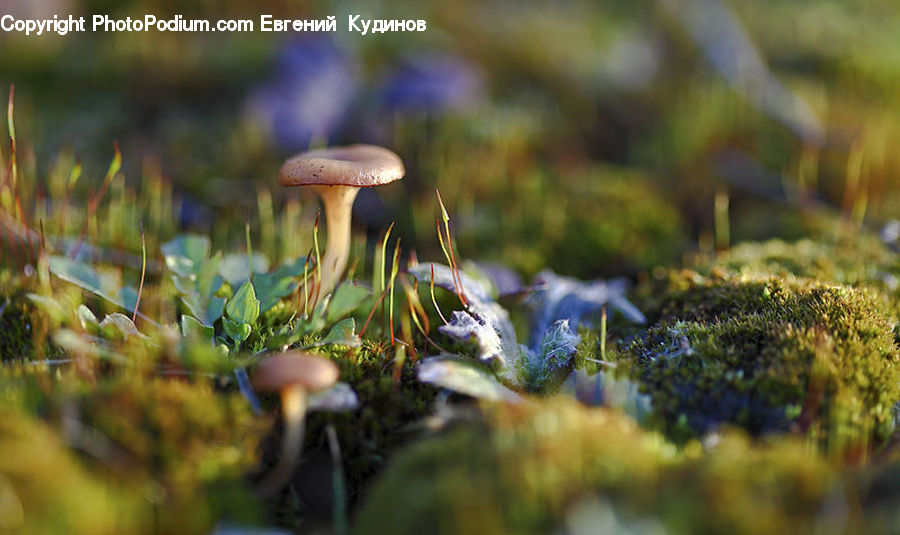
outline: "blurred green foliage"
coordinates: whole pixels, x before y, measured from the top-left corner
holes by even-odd
[[[841,500],[841,475],[832,471],[826,461],[797,439],[780,439],[755,445],[741,431],[729,430],[705,453],[696,441],[679,452],[656,434],[643,431],[619,414],[600,409],[587,409],[570,401],[554,400],[488,409],[484,426],[466,425],[420,442],[399,455],[376,487],[358,519],[357,533],[544,533],[564,525],[580,499],[595,495],[608,499],[620,517],[628,521],[652,520],[652,526],[673,533],[797,533],[835,526],[823,506],[829,499]],[[839,521],[845,529],[864,526],[877,530],[888,526],[868,525],[857,515]],[[852,486],[852,477],[842,478]]]
[[[299,530],[339,524],[343,488],[362,532],[541,532],[572,525],[572,504],[588,495],[604,499],[624,525],[645,520],[678,534],[890,529],[896,523],[898,358],[900,305],[898,253],[872,233],[900,213],[899,123],[900,5],[892,0],[797,2],[777,0],[568,1],[532,4],[493,1],[357,3],[131,0],[10,1],[3,9],[59,13],[202,18],[338,18],[338,31],[329,36],[101,32],[37,38],[0,33],[0,89],[14,83],[17,173],[12,175],[9,130],[0,135],[0,378],[0,530],[85,533],[208,532],[220,521],[273,522]],[[520,406],[485,407],[473,423],[467,402],[447,413],[446,399],[414,378],[418,359],[456,344],[433,333],[441,320],[428,289],[401,274],[382,299],[378,272],[402,243],[401,265],[412,251],[425,261],[444,257],[436,234],[436,188],[448,209],[457,258],[500,263],[528,279],[545,268],[584,278],[627,276],[639,283],[632,296],[650,319],[642,328],[611,321],[605,361],[598,332],[583,328],[576,363],[583,372],[612,369],[641,382],[652,397],[661,434],[641,429],[619,410],[586,409],[568,401],[531,399]],[[306,258],[327,241],[312,194],[278,188],[275,177],[284,158],[307,144],[378,143],[398,151],[408,168],[405,180],[358,198],[350,278],[367,288],[347,311],[308,310]],[[310,414],[304,461],[291,488],[265,503],[251,493],[252,482],[272,464],[280,431],[273,418],[256,416],[237,383],[243,369],[287,342],[334,359],[362,404],[355,412]],[[343,61],[351,96],[326,131],[287,147],[255,101],[262,90],[277,88],[276,115],[292,117],[299,103],[278,100],[328,69],[328,61]],[[203,235],[205,271],[170,274],[164,245],[186,229]],[[346,17],[427,19],[429,31],[366,36],[347,32]],[[217,308],[204,319],[182,297],[220,304],[242,320],[229,348],[215,347],[227,329]],[[457,60],[422,98],[409,64]],[[327,342],[327,331],[345,315],[367,335],[346,334],[353,348]],[[478,94],[463,105],[436,88],[455,87],[453,75],[477,81]],[[325,83],[300,103],[323,109],[337,91]],[[109,290],[141,288],[141,303],[108,302]],[[513,296],[504,296],[520,335],[527,331],[527,316]],[[439,289],[434,300],[446,314],[460,307],[459,297]],[[394,455],[428,428],[451,428]],[[692,17],[698,5],[707,8],[712,29]],[[253,270],[257,313],[244,283]],[[342,458],[335,464],[328,430],[333,430]],[[266,267],[243,270],[249,252]],[[60,274],[89,273],[93,285]],[[424,108],[415,98],[450,101]],[[745,428],[717,432],[720,422]]]
[[[107,12],[115,18],[146,13],[211,18],[257,18],[260,13],[304,19],[336,14],[339,28],[331,37],[350,62],[359,94],[345,125],[330,136],[330,143],[369,140],[395,148],[409,165],[406,183],[382,193],[388,216],[363,217],[366,227],[384,229],[393,218],[412,245],[434,254],[432,192],[438,186],[455,217],[470,258],[498,258],[531,274],[543,263],[585,276],[643,269],[660,261],[672,262],[712,228],[712,196],[717,189],[730,191],[736,239],[800,238],[804,229],[760,220],[759,213],[816,202],[849,212],[858,200],[867,220],[877,223],[890,216],[899,199],[892,122],[895,94],[889,90],[900,69],[890,22],[900,16],[891,1],[801,4],[783,1],[726,3],[775,77],[820,118],[824,142],[799,139],[789,126],[756,105],[708,60],[709,54],[730,54],[728,41],[711,51],[698,44],[672,9],[654,3],[571,2],[509,10],[500,1],[447,8],[438,3],[387,2],[376,7],[326,3],[286,7],[278,2],[174,5],[146,0],[117,3],[73,0],[65,4],[76,14]],[[85,188],[91,187],[111,140],[118,139],[125,152],[125,174],[136,178],[141,168],[162,174],[194,205],[243,216],[258,188],[271,188],[286,149],[275,147],[247,104],[247,94],[278,71],[277,55],[289,36],[264,34],[90,33],[44,38],[2,37],[6,52],[0,60],[0,81],[19,84],[18,110],[23,169],[48,165],[61,146],[73,147],[85,162]],[[472,108],[433,114],[401,111],[387,116],[379,102],[379,85],[397,64],[422,52],[450,52],[464,58],[485,79],[486,97]],[[363,37],[345,30],[349,15],[426,18],[428,32]],[[562,257],[558,249],[580,250],[557,237],[567,231],[586,235],[586,249],[610,233],[598,258]],[[622,173],[592,164],[597,160],[621,166],[625,175],[651,177],[653,194],[636,178],[635,190],[602,179]],[[616,221],[623,215],[644,251],[632,252],[602,221]],[[623,213],[644,196],[663,199],[671,208]],[[847,189],[848,165],[854,152],[863,155],[858,187]],[[240,232],[229,233],[200,219],[199,229],[212,229],[215,240],[240,240]],[[573,219],[557,222],[537,208],[542,202]],[[499,213],[504,221],[522,218],[522,231],[497,224]],[[534,228],[545,228],[546,239],[531,247]],[[589,203],[608,194],[619,206]],[[283,211],[284,195],[275,194],[274,212]],[[578,222],[592,207],[599,217]]]

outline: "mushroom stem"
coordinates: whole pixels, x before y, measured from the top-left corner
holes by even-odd
[[[259,493],[264,497],[272,496],[287,484],[302,454],[305,424],[306,392],[302,387],[293,386],[284,389],[281,394],[283,421],[284,425],[280,457],[276,464],[259,485]]]
[[[325,255],[320,267],[321,273],[321,285],[316,296],[324,296],[332,291],[340,279],[347,264],[350,246],[352,207],[359,188],[350,186],[341,186],[316,186],[315,190],[322,200],[325,211],[328,238]]]

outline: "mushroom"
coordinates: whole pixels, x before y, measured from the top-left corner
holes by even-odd
[[[289,351],[266,358],[257,365],[254,373],[253,384],[258,390],[279,392],[281,396],[282,412],[284,427],[280,458],[274,467],[260,484],[260,493],[264,496],[269,496],[281,489],[289,479],[302,452],[307,393],[323,390],[335,384],[339,374],[337,366],[328,359],[300,351]]]
[[[284,186],[312,186],[320,197],[324,206],[328,231],[328,241],[325,256],[320,267],[322,280],[317,296],[329,294],[342,275],[347,263],[350,245],[350,226],[353,203],[360,188],[383,185],[401,179],[405,173],[403,162],[395,153],[385,148],[369,145],[358,144],[349,146],[308,151],[290,158],[282,167],[279,174],[279,181]]]

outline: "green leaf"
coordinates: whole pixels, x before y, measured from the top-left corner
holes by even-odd
[[[221,254],[208,258],[210,247],[209,239],[203,236],[183,235],[165,244],[161,248],[166,259],[167,266],[172,272],[172,279],[190,313],[204,324],[210,326],[223,315],[225,300],[214,295],[222,286],[223,280],[219,273],[222,260]]]
[[[162,245],[161,250],[165,258],[167,267],[177,275],[181,277],[188,277],[198,271],[199,267],[208,256],[210,251],[210,240],[206,236],[194,235],[182,235]]]
[[[99,333],[100,327],[99,321],[89,308],[83,304],[82,304],[77,307],[76,313],[82,328],[86,332],[90,334],[96,335]]]
[[[181,320],[180,324],[181,328],[182,336],[190,338],[212,342],[214,335],[214,328],[202,324],[200,321],[193,317],[185,314],[181,316]]]
[[[290,294],[296,288],[297,280],[303,273],[303,267],[308,259],[301,257],[280,266],[269,273],[259,273],[254,275],[253,281],[257,296],[260,302],[260,313],[264,313],[276,305],[280,299]]]
[[[256,321],[259,315],[260,307],[260,303],[256,296],[253,285],[250,281],[246,281],[228,302],[226,306],[226,312],[229,318],[242,324],[251,325]]]
[[[247,339],[252,331],[252,327],[248,324],[239,322],[231,319],[226,318],[223,322],[223,329],[228,337],[237,342],[242,342]]]
[[[191,313],[209,327],[221,317],[224,311],[226,299],[214,295],[222,286],[223,282],[222,277],[218,275],[218,267],[222,255],[217,255],[201,263],[195,275],[189,279],[175,277],[176,287],[183,293],[182,298]]]
[[[131,336],[135,336],[141,338],[147,338],[137,328],[131,319],[120,313],[114,313],[106,316],[103,321],[99,324],[100,330],[104,338],[115,340],[124,340]]]
[[[219,274],[232,285],[236,286],[249,278],[249,260],[247,254],[227,254],[222,259],[219,269]],[[267,272],[269,268],[269,262],[267,257],[261,253],[255,252],[252,259],[254,278],[255,283],[258,274]]]
[[[336,288],[330,301],[327,314],[327,322],[331,323],[340,319],[350,314],[364,301],[372,294],[371,290],[363,286],[359,286],[344,282]]]
[[[325,326],[325,320],[321,316],[313,315],[308,320],[300,319],[296,322],[292,329],[287,330],[283,329],[273,336],[269,337],[267,341],[267,346],[270,350],[293,344],[297,342],[306,336],[321,331]]]
[[[313,346],[336,345],[340,345],[350,347],[361,347],[361,341],[359,337],[355,332],[355,320],[352,318],[347,318],[333,326],[325,337]]]
[[[61,256],[50,256],[49,261],[49,266],[52,273],[61,279],[76,285],[129,311],[134,311],[137,301],[137,291],[129,286],[121,285],[117,276],[108,274],[101,274],[94,270],[90,265]]]
[[[202,316],[204,325],[211,327],[215,321],[222,317],[225,307],[226,299],[218,297],[210,297],[205,310],[205,315]]]

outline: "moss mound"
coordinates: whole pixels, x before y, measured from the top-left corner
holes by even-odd
[[[775,240],[759,243],[742,243],[721,255],[713,262],[697,268],[701,271],[707,273],[714,268],[724,269],[739,274],[769,273],[783,277],[789,275],[845,285],[870,288],[880,293],[879,297],[887,303],[896,319],[900,311],[900,256],[889,249],[876,237],[861,233],[847,243],[838,243],[826,241],[801,240],[794,242]]]
[[[775,439],[768,442],[756,442],[740,430],[729,429],[724,432],[710,451],[700,455],[692,455],[688,446],[683,462],[668,472],[657,495],[656,510],[669,529],[676,533],[813,533],[832,528],[841,521],[829,517],[829,502],[841,500],[843,476],[829,465],[809,444],[792,437]]]
[[[601,409],[587,409],[571,401],[559,399],[512,407],[488,408],[484,427],[466,427],[423,441],[397,457],[357,517],[356,533],[549,533],[564,523],[574,504],[586,496],[598,496],[610,501],[625,524],[648,518],[675,533],[792,533],[811,530],[817,521],[817,512],[834,487],[835,475],[815,451],[795,440],[781,441],[755,448],[742,432],[727,432],[709,454],[702,454],[696,442],[681,453],[654,433],[643,431],[624,415]]]
[[[115,440],[115,459],[126,478],[135,478],[158,491],[156,504],[160,512],[159,529],[187,533],[204,533],[223,515],[236,520],[254,520],[259,512],[255,501],[242,481],[243,474],[257,464],[257,446],[264,430],[263,422],[254,418],[246,401],[237,393],[216,392],[207,379],[191,380],[124,374],[111,381],[97,386],[79,396],[78,408],[85,425]]]
[[[423,440],[396,458],[359,513],[356,533],[505,533],[548,532],[571,499],[593,482],[600,480],[606,485],[621,484],[636,496],[656,479],[661,466],[675,458],[675,450],[657,435],[645,433],[626,417],[603,410],[588,411],[568,401],[541,404],[491,408],[483,425],[458,429],[444,436]]]
[[[20,288],[11,284],[4,275],[0,275],[0,361],[25,360],[34,356],[33,331],[32,321],[33,312],[28,305],[24,291]]]
[[[851,444],[864,444],[872,437],[885,437],[892,428],[891,408],[900,397],[900,356],[892,331],[894,327],[884,301],[871,291],[789,277],[732,274],[719,272],[707,277],[691,271],[668,272],[647,283],[637,293],[653,325],[623,349],[623,358],[634,364],[634,371],[652,397],[655,409],[662,417],[665,431],[678,441],[701,435],[724,423],[736,424],[755,434],[783,431],[794,425],[839,450]]]
[[[24,532],[45,533],[127,533],[153,531],[172,533],[207,533],[220,518],[249,522],[260,519],[259,507],[242,478],[257,462],[257,445],[264,430],[261,421],[254,418],[245,400],[237,394],[216,391],[207,379],[166,378],[140,372],[134,368],[98,379],[73,365],[49,368],[31,364],[7,365],[0,379],[0,398],[11,416],[4,414],[0,437],[0,452],[13,451],[8,458],[29,464],[0,467],[0,473],[21,476],[23,488],[14,487],[24,504],[32,494],[40,497],[34,508],[48,507],[25,521],[60,522]],[[17,412],[39,415],[33,422]],[[112,480],[123,488],[110,488]]]
[[[0,411],[0,531],[22,533],[112,534],[137,532],[150,519],[142,508],[142,497],[127,489],[114,487],[105,479],[89,473],[49,426],[39,421],[28,418],[13,407],[6,405]]]

